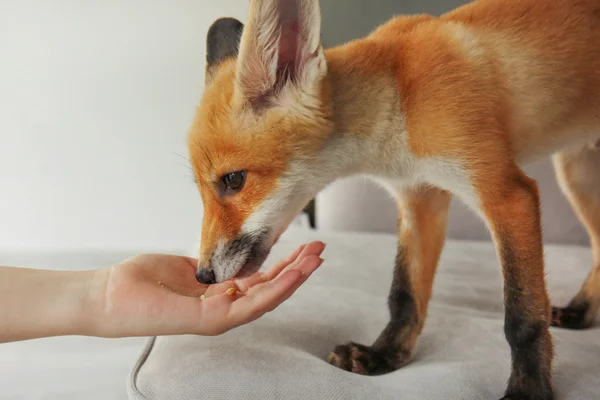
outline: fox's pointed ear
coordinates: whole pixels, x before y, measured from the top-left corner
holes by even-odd
[[[242,37],[236,68],[236,92],[256,110],[266,107],[286,95],[298,94],[317,95],[319,84],[326,73],[326,62],[320,38],[321,18],[319,0],[252,0],[249,18]]]
[[[208,30],[206,46],[207,51],[206,58],[206,83],[211,81],[214,67],[226,59],[237,56],[240,41],[244,27],[241,22],[233,18],[220,18],[214,22]]]

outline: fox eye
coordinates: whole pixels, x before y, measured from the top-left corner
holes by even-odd
[[[245,181],[246,171],[238,171],[236,172],[232,172],[225,175],[221,177],[221,179],[225,186],[227,191],[239,192],[243,188]]]

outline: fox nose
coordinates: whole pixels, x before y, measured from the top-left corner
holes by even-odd
[[[206,284],[212,284],[216,283],[215,275],[212,269],[202,267],[198,267],[196,271],[196,278],[199,283]]]

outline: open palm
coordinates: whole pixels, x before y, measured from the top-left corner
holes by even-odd
[[[104,288],[102,311],[110,320],[119,322],[104,327],[106,337],[187,334],[217,335],[251,321],[272,310],[284,301],[318,268],[323,260],[319,257],[325,246],[322,242],[314,242],[299,248],[284,260],[280,261],[265,272],[259,272],[246,278],[227,281],[212,285],[204,285],[197,282],[195,277],[196,259],[171,255],[150,254],[137,256],[103,271],[106,275]]]

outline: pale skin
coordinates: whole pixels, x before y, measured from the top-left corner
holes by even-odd
[[[278,262],[268,269],[243,279],[235,279],[212,285],[199,284],[195,277],[196,259],[171,255],[140,255],[108,268],[86,271],[55,271],[8,267],[0,267],[0,343],[63,335],[81,335],[111,338],[135,336],[149,336],[191,334],[212,336],[221,334],[254,320],[274,309],[290,297],[322,263],[320,256],[325,246],[322,242],[312,242],[297,249],[285,259]]]

